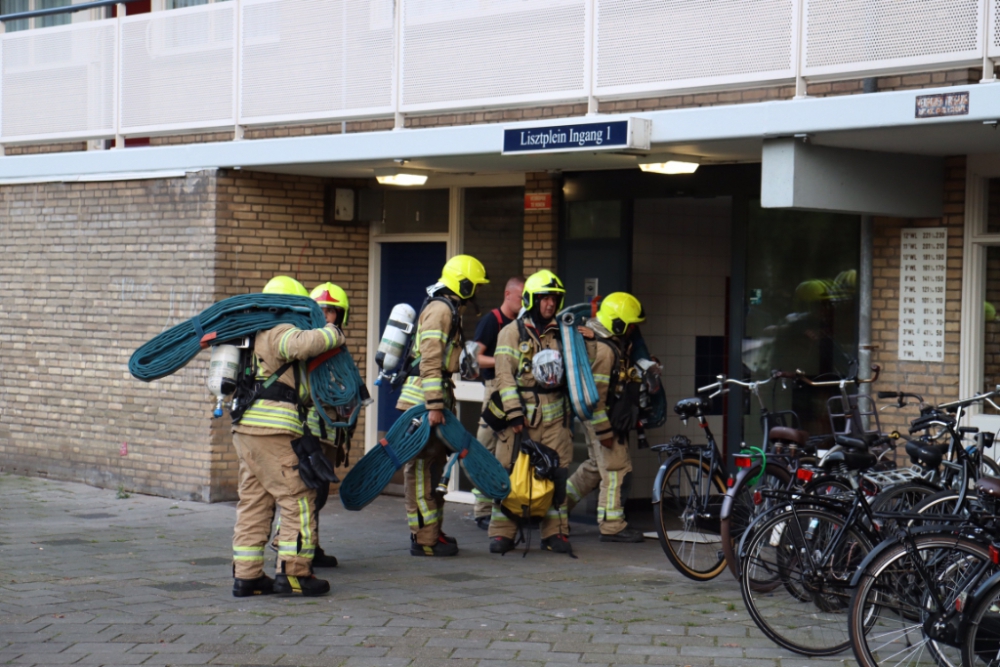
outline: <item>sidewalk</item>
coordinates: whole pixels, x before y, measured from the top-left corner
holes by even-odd
[[[411,558],[402,498],[382,497],[360,513],[346,512],[335,497],[321,515],[320,543],[340,560],[340,568],[317,572],[332,582],[333,594],[315,599],[262,598],[236,599],[231,596],[230,546],[235,512],[233,503],[207,505],[138,495],[118,501],[113,490],[0,474],[0,555],[9,570],[0,577],[0,664],[53,666],[62,665],[221,665],[255,667],[264,665],[417,667],[611,665],[692,665],[793,667],[855,663],[849,653],[837,659],[808,659],[777,648],[758,631],[744,610],[736,582],[726,573],[706,585],[690,581],[675,572],[654,540],[640,545],[599,543],[596,526],[573,526],[577,560],[537,550],[538,534],[526,559],[514,552],[502,557],[489,555],[486,535],[468,518],[469,506],[448,505],[445,527],[463,549],[456,559]]]

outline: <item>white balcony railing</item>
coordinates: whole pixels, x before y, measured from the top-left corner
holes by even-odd
[[[805,81],[856,78],[896,72],[978,66],[1000,56],[1000,0],[363,0],[237,0],[0,35],[0,143],[78,140],[216,130],[268,124],[333,121],[491,108],[584,102],[628,98],[795,83],[801,88]]]

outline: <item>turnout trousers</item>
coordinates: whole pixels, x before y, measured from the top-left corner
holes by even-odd
[[[264,548],[270,536],[271,526],[276,509],[280,512],[280,526],[278,536],[278,560],[277,573],[305,577],[311,575],[317,528],[315,509],[316,492],[305,486],[297,471],[298,459],[291,446],[292,434],[272,435],[253,435],[233,433],[233,441],[239,458],[239,497],[233,543],[234,557],[234,577],[242,579],[255,579],[263,574]]]
[[[476,438],[490,453],[495,455],[497,444],[499,437],[493,429],[480,420]],[[473,518],[487,517],[491,516],[493,501],[474,487],[473,492],[475,501]],[[485,381],[484,386],[485,395],[482,407],[482,413],[486,410],[492,394],[497,388],[497,379]]]
[[[405,505],[409,527],[414,540],[420,546],[431,547],[436,544],[442,531],[441,526],[443,518],[444,496],[435,493],[435,488],[441,479],[450,450],[439,440],[433,432],[422,451],[404,466],[404,485]]]
[[[551,448],[559,455],[560,467],[567,468],[572,459],[572,435],[561,419],[534,427],[526,427],[530,438],[541,444]],[[565,502],[560,506],[549,508],[541,523],[540,532],[543,539],[559,534],[569,535],[568,508]],[[508,428],[498,440],[495,455],[509,473],[519,451],[521,436]],[[490,538],[501,536],[515,539],[517,534],[517,523],[504,514],[499,503],[493,503],[491,519],[488,534]]]
[[[599,493],[597,515],[600,533],[606,535],[616,534],[627,527],[624,515],[622,490],[625,477],[632,469],[628,445],[615,442],[611,448],[602,447],[589,420],[585,425],[588,444],[588,460],[582,463],[570,478],[567,487],[567,498],[570,509],[596,488],[600,489]]]

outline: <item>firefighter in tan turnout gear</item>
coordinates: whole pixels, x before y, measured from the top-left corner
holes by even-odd
[[[555,451],[559,458],[559,466],[564,472],[572,458],[572,440],[569,426],[571,415],[562,375],[558,324],[554,316],[562,308],[565,290],[559,278],[552,271],[544,270],[529,276],[525,282],[522,300],[523,312],[517,319],[504,327],[500,332],[494,357],[498,391],[507,426],[497,443],[496,456],[509,472],[520,449],[522,434]],[[556,500],[546,513],[541,524],[542,547],[551,551],[572,554],[569,538],[568,512],[565,503],[566,475],[561,478],[562,494],[557,480]],[[489,528],[490,552],[502,554],[514,548],[518,527],[516,522],[504,513],[500,504],[495,502]],[[554,362],[559,364],[559,370],[552,370]]]
[[[631,347],[630,337],[636,325],[646,319],[639,300],[627,293],[617,292],[604,297],[596,316],[580,329],[585,338],[593,375],[600,399],[593,412],[593,419],[585,424],[589,448],[589,457],[574,473],[566,486],[570,508],[596,488],[600,489],[597,509],[601,542],[643,542],[642,532],[628,527],[624,517],[623,490],[626,477],[632,470],[629,452],[628,432],[635,424],[614,424],[609,413],[617,401],[629,401],[625,388],[633,374],[630,367]]]
[[[312,596],[326,594],[330,589],[329,583],[313,576],[312,570],[317,522],[315,511],[316,492],[307,486],[299,472],[304,458],[299,454],[305,445],[303,422],[309,399],[309,390],[305,361],[342,345],[346,339],[334,324],[311,330],[300,330],[290,324],[280,324],[274,328],[256,333],[253,356],[256,367],[254,398],[233,426],[233,440],[239,461],[239,497],[233,543],[234,557],[234,596],[240,597],[273,593]],[[264,573],[264,548],[269,538],[276,505],[280,515],[276,576],[274,581]],[[287,276],[277,276],[264,287],[264,293],[302,296],[308,298],[309,294],[299,282]],[[322,456],[317,444],[310,454]]]
[[[310,294],[324,312],[327,323],[335,326],[342,331],[348,322],[349,302],[346,292],[339,286],[330,281],[316,286]],[[326,423],[320,416],[315,406],[309,409],[308,424],[311,432],[320,438],[324,455],[336,466],[340,466],[346,458],[346,452],[349,448],[351,435],[346,429],[337,429],[332,433],[328,432]],[[326,553],[321,546],[318,531],[315,536],[315,553],[313,561],[313,568],[337,568],[338,562],[335,556]],[[317,490],[316,508],[317,524],[320,511],[326,505],[329,494],[329,485]]]
[[[404,482],[405,504],[411,535],[411,556],[455,556],[458,552],[457,543],[442,532],[444,497],[434,491],[442,476],[449,449],[434,434],[433,427],[444,424],[444,410],[454,410],[455,402],[452,375],[459,370],[459,358],[463,348],[461,312],[466,301],[473,297],[477,286],[489,282],[485,269],[477,259],[466,255],[458,255],[445,262],[439,282],[428,288],[428,297],[419,314],[410,360],[411,372],[404,385],[396,407],[403,412],[415,405],[424,404],[432,430],[429,440],[421,452],[404,466]]]

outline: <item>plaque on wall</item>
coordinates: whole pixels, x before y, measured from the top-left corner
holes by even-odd
[[[947,228],[903,228],[901,235],[901,247],[899,317],[899,359],[909,361],[944,362],[946,281],[947,277]]]

